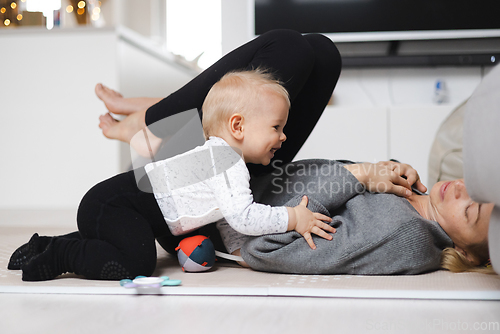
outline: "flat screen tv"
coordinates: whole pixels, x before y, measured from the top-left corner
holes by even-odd
[[[386,43],[385,54],[377,56],[360,54],[355,56],[343,54],[343,64],[347,67],[410,65],[495,65],[500,58],[500,0],[255,0],[255,36],[272,29],[283,28],[293,29],[302,33],[323,33],[337,43],[342,54],[344,50],[366,50],[375,43]],[[426,54],[419,49],[418,55],[399,54],[399,49],[418,42],[418,46],[413,48],[421,48],[422,42],[429,43],[430,54]],[[461,50],[455,53],[448,50],[436,52],[436,45],[450,45],[449,40],[455,41],[454,49]],[[352,44],[357,44],[353,49]]]
[[[275,28],[289,28],[304,33],[318,32],[327,34],[337,41],[362,41],[467,38],[496,37],[500,36],[500,0],[255,0],[255,31],[256,35]]]

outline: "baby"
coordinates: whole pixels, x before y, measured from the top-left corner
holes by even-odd
[[[145,168],[150,179],[155,197],[172,234],[179,235],[188,233],[202,226],[224,218],[235,231],[247,235],[260,235],[295,230],[304,236],[311,248],[315,248],[311,235],[313,233],[329,240],[333,237],[324,231],[335,233],[335,229],[322,221],[331,221],[331,217],[312,212],[306,207],[308,199],[304,197],[300,205],[293,207],[276,207],[255,203],[249,186],[250,176],[245,164],[250,163],[268,165],[276,152],[286,139],[283,130],[287,120],[290,103],[287,91],[270,74],[258,69],[250,71],[233,72],[225,75],[210,90],[204,102],[202,123],[206,141],[204,145],[169,159],[149,164]],[[229,248],[226,242],[226,247],[231,253],[235,250],[234,242]]]

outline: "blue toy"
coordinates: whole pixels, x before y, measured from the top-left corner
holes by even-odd
[[[198,235],[196,236],[190,237],[183,239],[175,250],[177,251],[178,259],[183,271],[190,272],[199,272],[208,270],[215,264],[215,251],[214,246],[210,239],[202,235]]]

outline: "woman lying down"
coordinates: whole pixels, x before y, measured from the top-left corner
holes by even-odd
[[[434,271],[443,268],[454,272],[471,271],[494,273],[492,269],[484,266],[489,260],[487,235],[493,204],[482,204],[472,201],[465,188],[463,180],[440,182],[434,185],[428,195],[420,195],[415,192],[406,198],[390,194],[365,191],[365,186],[355,177],[374,164],[348,164],[327,160],[305,160],[287,164],[270,175],[252,179],[251,187],[257,202],[274,205],[296,206],[301,200],[302,195],[307,195],[309,199],[308,207],[313,211],[317,211],[334,218],[330,224],[336,229],[332,240],[315,237],[316,250],[311,249],[300,235],[293,231],[285,233],[257,237],[237,236],[226,223],[217,223],[229,252],[241,247],[241,255],[248,266],[259,271],[305,274],[357,274],[362,275],[417,274]],[[377,190],[373,183],[370,190]]]
[[[315,249],[311,248],[305,238],[296,231],[252,237],[236,233],[223,219],[217,223],[226,250],[230,253],[243,256],[244,264],[256,270],[281,273],[318,274],[396,275],[425,273],[444,268],[455,272],[470,271],[493,273],[493,269],[483,267],[489,260],[487,237],[489,221],[493,205],[474,202],[468,195],[462,180],[437,183],[431,190],[429,195],[420,195],[414,192],[407,198],[384,192],[386,183],[376,181],[381,171],[402,168],[406,165],[391,162],[358,164],[317,159],[293,162],[275,169],[273,173],[250,179],[255,202],[276,206],[296,206],[303,201],[304,194],[308,199],[307,206],[311,211],[321,213],[332,218],[330,225],[336,229],[330,240],[314,236]],[[20,269],[30,265],[31,259],[47,252],[55,237],[39,237],[36,233],[30,241],[14,252],[9,263],[9,269]],[[128,277],[127,271],[116,264],[117,268],[104,268],[106,272],[90,279],[119,279]],[[81,233],[76,232],[56,238],[67,246],[70,255],[71,244],[83,242]],[[180,239],[171,235],[167,237],[157,237],[158,242],[170,253]],[[35,280],[54,278],[60,273],[69,271],[64,260],[56,266],[67,268],[57,273],[39,273],[42,277]],[[96,254],[96,259],[107,254],[103,248],[104,253]],[[113,276],[106,275],[107,271],[113,271]],[[135,259],[141,263],[147,259]],[[403,175],[399,170],[394,175]],[[116,234],[121,231],[107,231]]]

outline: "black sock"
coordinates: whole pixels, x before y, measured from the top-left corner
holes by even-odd
[[[53,238],[44,236],[40,237],[36,232],[31,238],[28,243],[24,244],[14,251],[9,261],[8,266],[8,270],[20,270],[23,264],[27,263],[30,260],[35,256],[43,252]]]
[[[49,244],[43,252],[34,256],[27,262],[22,266],[22,272],[23,270],[22,279],[24,281],[39,281],[50,280],[55,278],[64,272],[59,263],[60,262],[57,256],[55,248],[55,242],[57,238],[52,238]]]

